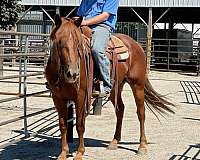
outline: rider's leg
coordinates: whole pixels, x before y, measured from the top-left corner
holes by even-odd
[[[91,45],[92,51],[96,66],[95,66],[98,70],[99,68],[100,76],[101,80],[103,81],[104,91],[106,92],[110,92],[112,88],[112,86],[110,76],[110,62],[108,58],[105,53],[105,52],[107,45],[108,41],[110,40],[111,34],[111,30],[110,30],[107,28],[100,26],[98,26],[93,29],[93,31]]]

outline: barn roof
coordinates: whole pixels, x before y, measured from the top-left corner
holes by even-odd
[[[123,7],[200,7],[200,0],[120,0],[120,6]],[[80,4],[81,0],[22,0],[22,4],[27,5],[39,5],[56,6],[77,6]]]

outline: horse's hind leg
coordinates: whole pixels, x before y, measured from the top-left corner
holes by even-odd
[[[137,107],[137,113],[140,124],[140,144],[138,149],[138,153],[146,153],[147,151],[147,142],[145,134],[145,129],[144,124],[145,120],[145,116],[144,99],[144,86],[143,81],[137,81],[134,83],[133,84],[133,80],[132,83],[129,83],[133,92],[135,99],[135,100]]]
[[[117,118],[117,120],[115,132],[113,140],[111,141],[108,147],[108,149],[114,150],[112,149],[117,149],[117,145],[118,143],[121,139],[121,133],[122,123],[124,112],[124,106],[121,95],[122,89],[124,84],[123,84],[121,85],[120,85],[118,89],[117,102],[117,108],[115,110]],[[111,101],[113,104],[113,106],[115,102],[115,98],[114,94],[111,94]]]
[[[64,101],[63,101],[59,99],[53,95],[52,96],[53,100],[58,113],[59,123],[59,127],[61,134],[61,152],[58,158],[58,160],[65,160],[67,156],[68,152],[69,154],[69,149],[67,141],[67,107]]]

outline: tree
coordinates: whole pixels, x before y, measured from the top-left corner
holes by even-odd
[[[18,14],[22,12],[24,9],[24,8],[19,2],[22,0],[0,0],[0,28],[5,30],[9,27],[7,26],[14,26],[19,17]]]

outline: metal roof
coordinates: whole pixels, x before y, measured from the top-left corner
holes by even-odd
[[[123,7],[200,7],[200,0],[120,0],[120,6]],[[38,5],[55,6],[79,6],[81,0],[22,0],[22,4],[27,5]]]

